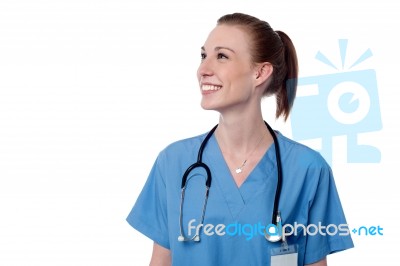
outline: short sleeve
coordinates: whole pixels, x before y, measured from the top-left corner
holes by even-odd
[[[165,181],[162,176],[162,171],[160,170],[161,164],[161,156],[159,155],[152,168],[148,178],[136,202],[126,220],[134,228],[160,245],[168,249],[169,249],[170,245],[168,237],[167,203],[166,194],[166,188]]]
[[[330,254],[353,247],[353,244],[339,197],[331,169],[328,165],[321,168],[314,198],[310,201],[308,222],[309,230],[307,234],[307,239],[305,253],[304,263],[307,264],[315,263]],[[314,233],[318,230],[318,233]]]

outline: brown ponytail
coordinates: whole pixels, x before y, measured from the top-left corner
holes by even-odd
[[[277,91],[276,96],[277,103],[276,116],[277,118],[283,114],[285,121],[288,117],[291,109],[293,105],[296,94],[297,87],[298,73],[298,63],[296,51],[294,46],[291,40],[288,35],[281,31],[276,31],[280,38],[283,44],[284,48],[284,59],[285,63],[286,73],[281,84],[281,88]]]
[[[296,52],[293,44],[291,40],[286,34],[281,31],[274,31],[268,23],[252,16],[240,13],[235,13],[223,16],[218,21],[218,25],[224,24],[236,26],[241,26],[249,33],[252,38],[252,58],[255,63],[270,62],[273,67],[273,72],[271,81],[264,93],[265,96],[275,95],[277,101],[276,118],[283,116],[285,121],[287,119],[294,101],[296,93],[298,73],[298,64]]]

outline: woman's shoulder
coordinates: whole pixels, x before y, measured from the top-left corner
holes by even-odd
[[[304,144],[300,143],[285,136],[279,132],[278,135],[278,139],[280,147],[281,153],[281,157],[285,157],[288,160],[292,162],[299,162],[303,164],[311,165],[320,167],[325,168],[325,167],[330,168],[328,164],[321,154],[317,151],[309,147]]]
[[[191,153],[193,152],[197,154],[199,148],[207,133],[203,133],[203,134],[198,135],[178,140],[171,143],[166,146],[160,153],[161,154],[165,156],[166,155],[175,155],[181,154],[185,152],[184,154]]]

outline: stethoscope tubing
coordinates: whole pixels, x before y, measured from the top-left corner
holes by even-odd
[[[213,127],[209,133],[207,135],[201,144],[198,153],[197,161],[188,168],[185,172],[182,178],[181,189],[184,189],[186,186],[187,178],[190,172],[194,169],[200,167],[205,169],[207,173],[206,185],[207,189],[211,187],[212,177],[211,172],[209,168],[206,164],[202,162],[202,158],[203,152],[208,141],[211,137],[218,126],[218,123],[217,125]]]
[[[181,189],[180,218],[179,216],[180,234],[178,238],[179,241],[188,241],[192,240],[196,242],[200,241],[200,236],[196,234],[194,237],[190,238],[185,237],[183,231],[183,206],[184,202],[187,179],[191,171],[197,168],[203,168],[206,172],[207,176],[206,183],[206,190],[205,195],[200,222],[200,224],[203,224],[204,220],[208,197],[212,181],[212,176],[211,172],[209,168],[206,164],[202,162],[202,158],[205,147],[211,137],[217,128],[218,124],[213,127],[202,142],[198,152],[197,161],[188,167],[184,174],[182,178]],[[270,127],[268,123],[264,121],[264,122],[273,138],[275,146],[275,150],[277,167],[277,183],[274,200],[272,219],[272,224],[278,225],[281,219],[279,209],[279,203],[281,194],[282,186],[282,171],[280,151],[279,144],[274,130]],[[282,238],[280,237],[275,240],[268,239],[266,235],[267,240],[274,242],[278,241]]]
[[[269,125],[268,123],[264,121],[264,122],[273,138],[275,146],[275,150],[277,166],[277,184],[275,194],[274,204],[273,208],[272,223],[273,224],[277,225],[278,221],[279,209],[279,204],[282,187],[283,178],[282,177],[282,169],[280,151],[279,143],[277,139],[276,135],[274,131]]]

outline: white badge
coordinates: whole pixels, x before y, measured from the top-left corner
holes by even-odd
[[[297,245],[288,245],[284,242],[281,247],[271,249],[271,266],[297,266],[298,264],[298,258]]]

